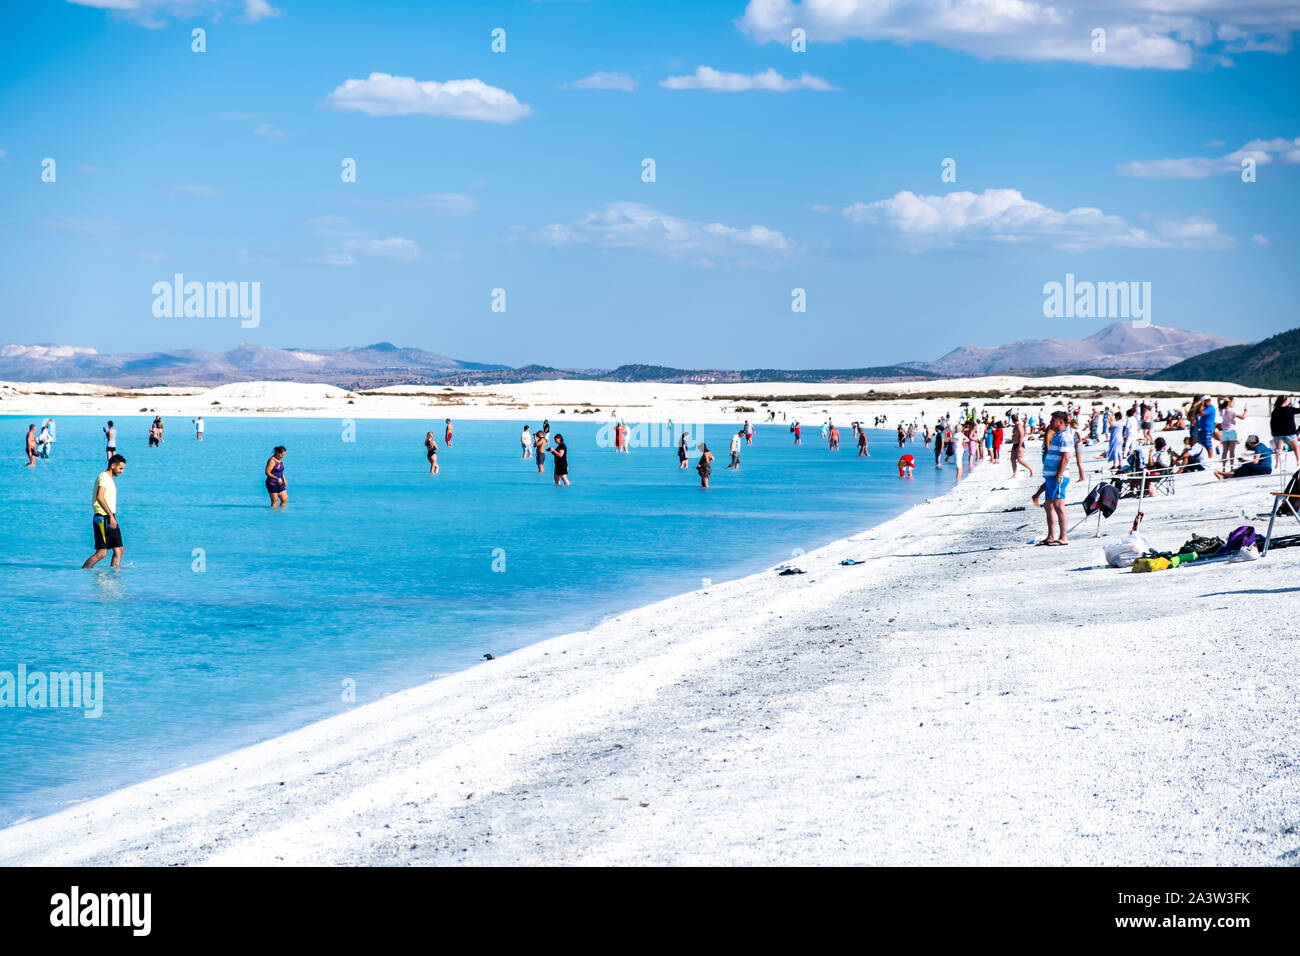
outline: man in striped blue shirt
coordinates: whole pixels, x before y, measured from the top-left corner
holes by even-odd
[[[1045,488],[1044,508],[1046,515],[1048,534],[1040,545],[1059,546],[1068,544],[1065,496],[1069,481],[1067,471],[1071,456],[1079,439],[1074,429],[1070,427],[1067,413],[1061,409],[1052,413],[1050,426],[1052,434],[1044,454],[1043,463],[1043,476]]]

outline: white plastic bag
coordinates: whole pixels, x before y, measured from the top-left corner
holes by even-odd
[[[1116,542],[1110,543],[1104,546],[1104,552],[1107,563],[1112,567],[1123,568],[1129,567],[1150,548],[1148,542],[1139,534],[1134,533],[1128,535]]]

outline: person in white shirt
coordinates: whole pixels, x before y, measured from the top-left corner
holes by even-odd
[[[737,433],[732,436],[730,444],[730,452],[731,460],[728,466],[728,469],[740,467],[740,455],[741,441],[744,431],[743,426]]]
[[[203,441],[204,423],[202,416],[200,416],[192,420],[196,428],[196,439],[199,441]]]

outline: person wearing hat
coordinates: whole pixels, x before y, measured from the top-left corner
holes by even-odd
[[[1263,475],[1268,475],[1272,473],[1272,450],[1255,435],[1249,435],[1245,444],[1246,450],[1254,455],[1254,461],[1244,463],[1231,472],[1221,471],[1215,471],[1216,479],[1222,479]]]

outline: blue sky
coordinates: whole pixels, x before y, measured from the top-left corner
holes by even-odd
[[[1300,116],[1296,5],[1257,3],[1244,24],[1224,0],[1182,0],[1180,17],[1138,15],[1112,3],[984,3],[980,30],[969,27],[970,0],[879,5],[869,0],[694,2],[345,3],[298,0],[51,0],[0,9],[0,185],[4,342],[74,344],[110,351],[232,347],[243,340],[281,347],[335,347],[387,340],[472,360],[591,368],[634,362],[693,367],[851,367],[934,357],[959,344],[1091,335],[1108,319],[1044,320],[1042,285],[1065,278],[1151,282],[1153,322],[1255,340],[1295,325]],[[259,281],[262,323],[153,317],[151,286],[180,272],[190,281]],[[807,31],[807,52],[791,51],[791,23]],[[1241,181],[1240,158],[1256,159],[1256,182]],[[356,159],[357,182],[340,181],[343,158]],[[790,311],[794,287],[806,290],[807,312]],[[206,30],[206,53],[191,52],[193,28]],[[1094,27],[1107,29],[1107,51],[1091,50]],[[506,312],[491,311],[492,289],[506,289]],[[506,52],[492,52],[492,29],[505,29]],[[642,158],[655,159],[656,181],[642,182]],[[943,159],[956,160],[956,182],[941,181]],[[44,158],[55,159],[56,181],[41,182]]]

